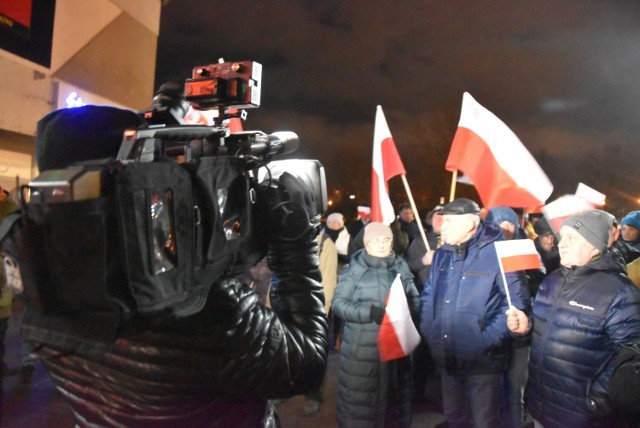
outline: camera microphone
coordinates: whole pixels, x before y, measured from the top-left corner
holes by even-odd
[[[227,144],[232,153],[243,154],[248,154],[261,157],[264,156],[282,155],[295,152],[299,146],[299,140],[296,133],[289,131],[279,131],[268,135],[262,132],[250,131],[242,131],[244,132],[232,133],[227,139]]]
[[[299,147],[299,139],[297,133],[290,131],[279,131],[268,135],[267,154],[271,155],[282,154],[287,154],[295,152]],[[255,149],[252,145],[252,150],[257,149],[257,146]]]

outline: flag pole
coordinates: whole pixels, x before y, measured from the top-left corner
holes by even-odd
[[[416,220],[419,230],[427,251],[431,251],[419,214],[417,209],[411,192],[406,178],[406,174],[401,174],[402,181],[411,206],[415,214]]]
[[[456,188],[457,177],[458,169],[454,170],[452,174],[452,178],[450,194],[449,202],[453,201],[454,199]]]
[[[504,286],[506,296],[507,296],[508,306],[510,309],[512,305],[509,292],[505,274],[501,259],[498,257],[499,264]]]

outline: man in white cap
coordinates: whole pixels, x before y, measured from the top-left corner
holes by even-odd
[[[507,322],[510,330],[517,334],[531,334],[531,346],[528,381],[525,393],[525,403],[537,426],[587,427],[604,426],[627,426],[615,412],[609,389],[609,383],[613,370],[613,357],[619,353],[622,346],[640,341],[640,291],[624,273],[624,265],[608,249],[610,217],[606,212],[594,210],[573,216],[563,222],[560,232],[559,248],[561,268],[548,275],[541,284],[535,302],[531,319],[515,308],[510,309]]]

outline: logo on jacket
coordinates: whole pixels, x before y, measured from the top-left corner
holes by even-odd
[[[572,299],[569,303],[570,306],[574,306],[593,311],[594,309],[595,308],[585,305],[581,304],[573,300]]]

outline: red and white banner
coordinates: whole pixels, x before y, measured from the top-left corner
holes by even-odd
[[[399,273],[395,279],[391,287],[387,301],[385,314],[379,330],[378,341],[379,356],[382,361],[387,361],[402,358],[407,356],[419,345],[421,338],[412,320],[407,300]]]
[[[381,222],[388,225],[395,220],[395,211],[389,197],[388,186],[387,181],[392,177],[406,173],[390,131],[381,106],[377,106],[375,123],[373,147],[372,176],[371,217],[371,222]]]
[[[516,240],[495,241],[495,246],[496,252],[502,268],[503,272],[510,272],[533,269],[538,269],[542,267],[541,259],[535,247],[533,240],[529,239],[514,239]]]
[[[496,116],[477,102],[471,95],[464,92],[460,120],[446,164],[446,169],[450,171],[458,170],[463,172],[474,184],[484,206],[488,209],[495,206],[530,207],[543,205],[553,190],[553,185],[535,160],[512,130]]]
[[[595,206],[601,206],[605,205],[606,195],[590,187],[583,183],[579,183],[577,187],[575,195],[591,203]]]
[[[563,221],[571,216],[595,209],[596,207],[593,203],[579,196],[568,194],[569,195],[564,195],[546,205],[542,208],[542,212],[550,226],[557,236]]]

